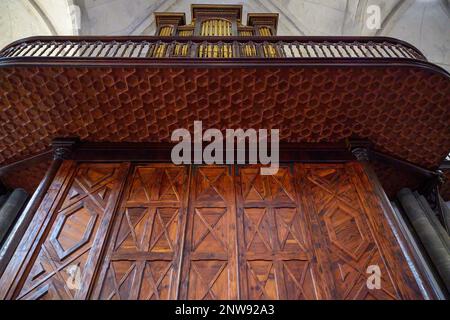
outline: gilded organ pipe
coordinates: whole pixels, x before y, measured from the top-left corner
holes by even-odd
[[[201,29],[201,36],[231,36],[232,34],[231,22],[223,19],[209,19],[202,22]],[[203,44],[199,46],[199,57],[209,57],[213,58],[226,57],[224,58],[232,57],[231,45],[227,44]]]

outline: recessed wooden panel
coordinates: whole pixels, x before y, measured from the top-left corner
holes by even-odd
[[[361,169],[360,164],[336,165],[296,165],[298,179],[302,188],[301,194],[302,204],[315,227],[316,254],[320,265],[325,269],[328,277],[323,284],[330,299],[381,299],[385,300],[421,297],[410,270],[397,264],[397,268],[387,268],[386,264],[395,265],[399,257],[394,258],[391,251],[398,247],[398,243],[394,243],[391,230],[385,229],[386,235],[377,232],[377,227],[371,223],[382,224],[386,223],[385,217],[377,212],[381,210],[379,204],[374,203],[369,207],[363,203],[373,196],[368,185],[363,185],[356,175],[355,169]],[[367,284],[369,266],[379,267],[381,272],[381,288],[369,290]],[[400,274],[404,276],[403,281],[398,283],[394,280]],[[401,263],[406,264],[404,257]]]

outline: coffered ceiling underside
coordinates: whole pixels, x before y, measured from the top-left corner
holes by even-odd
[[[203,120],[203,128],[280,129],[281,142],[335,142],[354,137],[370,140],[378,150],[427,168],[436,168],[450,151],[450,83],[448,75],[419,67],[386,66],[382,68],[337,66],[295,67],[172,68],[123,66],[119,67],[77,67],[73,66],[33,67],[10,66],[0,69],[0,164],[8,164],[46,150],[54,137],[77,136],[87,141],[134,142],[169,142],[172,132],[178,128],[192,129],[194,120]]]

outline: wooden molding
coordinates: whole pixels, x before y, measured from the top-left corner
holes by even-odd
[[[70,159],[81,161],[89,161],[118,162],[122,161],[141,162],[171,162],[171,150],[175,144],[169,143],[119,143],[97,142],[79,142],[74,148]],[[298,143],[280,143],[280,162],[320,162],[324,163],[331,162],[340,163],[354,160],[353,156],[344,143],[320,143],[316,144]]]
[[[57,138],[52,141],[53,155],[54,160],[58,159],[64,160],[70,158],[71,154],[76,146],[79,142],[79,138],[75,137],[70,137],[66,138]]]
[[[162,25],[174,25],[172,26],[184,25],[186,24],[185,13],[173,12],[155,12],[154,14],[156,22],[156,26],[158,27]]]

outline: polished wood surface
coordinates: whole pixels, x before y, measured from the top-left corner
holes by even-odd
[[[130,163],[90,163],[78,164],[66,161],[55,178],[56,192],[44,200],[22,243],[0,282],[1,298],[13,299],[296,299],[423,299],[417,283],[420,277],[405,256],[393,230],[380,194],[358,162],[330,164],[285,164],[274,176],[261,176],[257,166],[176,166],[169,164],[138,164],[130,168]],[[367,287],[367,268],[375,264],[381,269],[381,288],[372,290]],[[72,278],[74,269],[81,271],[78,283]]]

